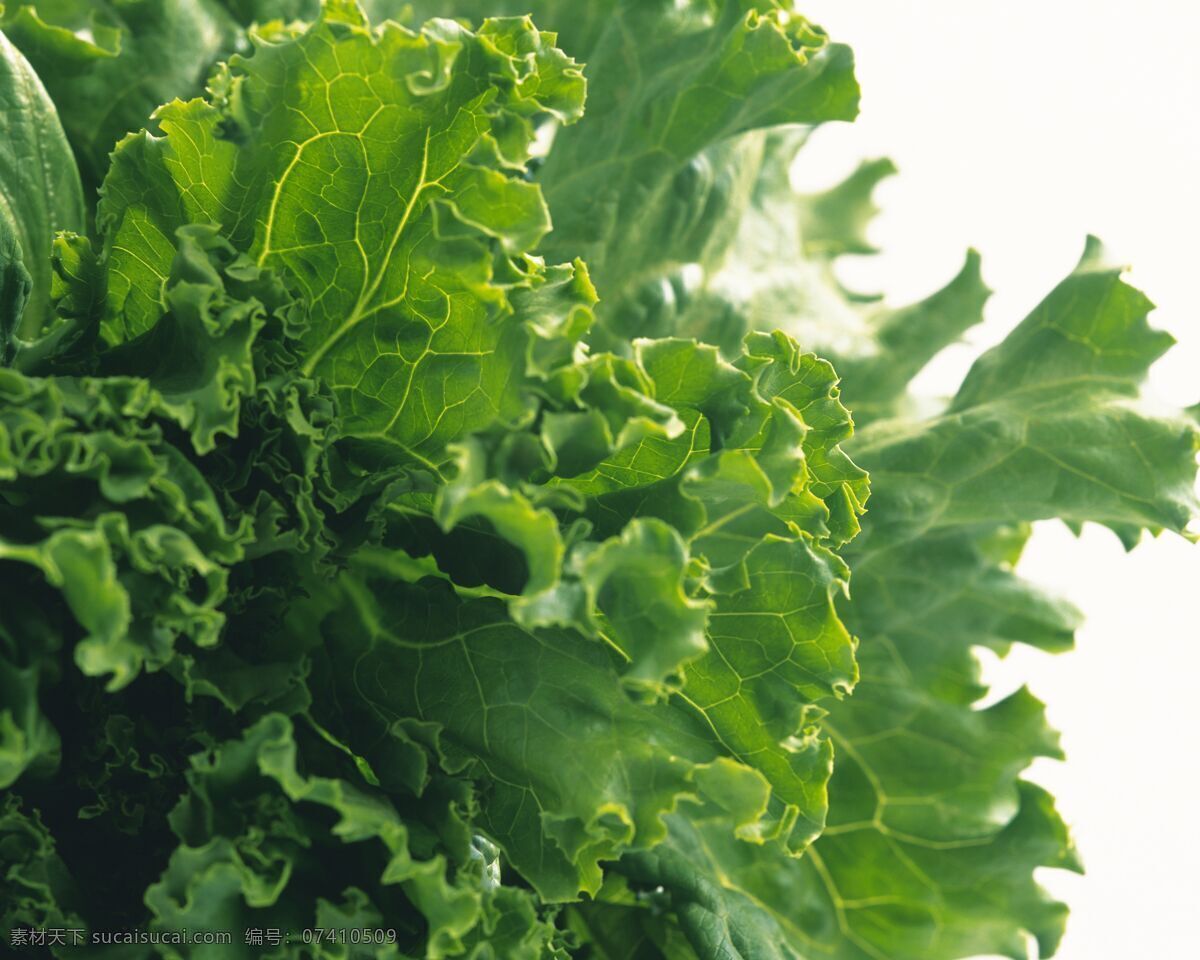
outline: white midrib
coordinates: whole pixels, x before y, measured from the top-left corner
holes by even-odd
[[[428,186],[427,177],[430,136],[430,131],[427,127],[423,146],[421,164],[418,179],[394,232],[384,257],[374,277],[365,285],[349,315],[310,355],[301,368],[305,376],[311,376],[328,352],[361,321],[368,311],[368,307],[386,276],[391,259],[424,189]]]

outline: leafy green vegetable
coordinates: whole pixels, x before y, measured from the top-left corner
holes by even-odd
[[[31,65],[4,35],[0,33],[0,115],[6,135],[0,149],[0,290],[5,294],[0,307],[0,330],[6,338],[38,334],[49,312],[51,279],[50,250],[56,232],[83,230],[85,214],[79,178],[54,107]]]
[[[975,253],[944,291],[897,311],[838,286],[830,266],[837,255],[866,252],[872,188],[892,167],[876,160],[824,195],[793,196],[786,171],[812,124],[854,117],[858,96],[850,54],[781,0],[390,2],[356,2],[41,2],[0,14],[0,102],[9,136],[0,153],[0,913],[7,927],[232,931],[234,944],[89,946],[101,957],[910,958],[1023,955],[1026,931],[1051,954],[1066,912],[1032,882],[1037,866],[1079,867],[1051,798],[1019,776],[1033,757],[1059,755],[1040,704],[1024,690],[986,709],[973,647],[1067,649],[1079,614],[1011,572],[1034,519],[1105,522],[1125,539],[1182,527],[1194,513],[1195,421],[1142,408],[1138,385],[1170,341],[1145,323],[1150,304],[1089,248],[1079,268],[934,411],[913,412],[907,382],[978,317],[988,294]],[[292,932],[274,948],[242,940],[254,928]],[[341,934],[306,944],[313,927]]]
[[[923,302],[892,311],[837,287],[827,261],[843,252],[863,252],[862,223],[870,215],[870,188],[889,167],[869,164],[824,196],[791,198],[785,174],[795,145],[779,137],[735,256],[711,273],[683,329],[708,332],[723,343],[749,324],[789,321],[780,305],[798,304],[793,331],[832,356],[869,422],[848,448],[870,472],[875,493],[860,536],[844,552],[854,572],[853,600],[840,608],[850,629],[865,639],[857,652],[862,678],[855,696],[832,706],[824,723],[837,751],[827,827],[805,859],[773,871],[754,859],[743,888],[762,911],[793,918],[800,901],[807,923],[794,936],[799,951],[858,958],[1026,956],[1023,932],[1033,933],[1044,957],[1055,951],[1066,911],[1037,888],[1030,875],[1038,865],[1079,869],[1079,861],[1049,796],[1018,776],[1034,757],[1061,755],[1038,702],[1024,689],[982,711],[972,705],[985,694],[972,647],[989,647],[1002,654],[1015,642],[1057,651],[1069,647],[1079,614],[1011,573],[1035,519],[1104,522],[1132,545],[1142,530],[1182,529],[1194,512],[1196,431],[1185,419],[1151,413],[1137,398],[1146,369],[1170,344],[1169,337],[1147,327],[1149,301],[1104,264],[1098,244],[1090,240],[1081,263],[1005,341],[979,359],[946,409],[918,417],[903,393],[906,381],[979,315],[987,295],[974,253],[952,283]],[[756,249],[794,249],[798,266],[788,271],[762,269]],[[734,875],[732,857],[713,861],[717,875]]]
[[[156,106],[173,97],[189,95],[200,88],[214,60],[236,48],[239,28],[215,0],[113,0],[99,4],[86,0],[41,1],[12,3],[0,26],[22,50],[47,85],[79,161],[85,185],[93,189],[102,181],[113,144],[128,132],[140,129]]]

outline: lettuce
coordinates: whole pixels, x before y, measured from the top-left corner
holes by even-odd
[[[1194,513],[1196,422],[1140,401],[1144,371],[1171,343],[1145,321],[1151,306],[1090,243],[1078,268],[934,410],[918,409],[906,386],[927,361],[979,319],[987,295],[976,254],[941,292],[897,310],[839,286],[831,268],[838,255],[863,252],[881,160],[819,197],[792,194],[786,171],[814,124],[854,118],[859,97],[850,52],[781,1],[390,3],[314,2],[20,3],[0,16],[0,199],[0,912],[8,928],[233,932],[233,944],[91,946],[101,957],[390,957],[945,958],[1055,950],[1066,911],[1032,881],[1036,867],[1080,865],[1051,797],[1019,776],[1033,757],[1060,754],[1039,702],[1024,689],[987,708],[973,647],[1067,649],[1080,614],[1012,573],[1033,520],[1101,521],[1132,545],[1144,531],[1182,530]],[[291,932],[272,947],[242,937],[262,929]]]

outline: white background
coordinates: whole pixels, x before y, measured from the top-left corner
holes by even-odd
[[[861,157],[891,156],[901,172],[876,193],[884,209],[870,236],[885,254],[848,264],[843,275],[861,288],[883,290],[898,304],[919,298],[954,275],[969,244],[981,250],[986,280],[995,290],[984,325],[933,363],[919,379],[922,391],[952,392],[972,357],[1011,328],[1075,264],[1088,231],[1101,237],[1116,261],[1136,266],[1130,278],[1160,306],[1151,319],[1179,339],[1177,348],[1151,371],[1151,392],[1168,403],[1190,404],[1200,400],[1200,8],[1184,0],[1002,0],[803,0],[797,7],[855,49],[863,92],[862,115],[853,126],[831,125],[818,132],[795,171],[802,190],[827,186],[851,171]],[[1200,548],[1168,534],[1125,554],[1113,534],[1094,527],[1077,540],[1056,523],[1039,524],[1020,572],[1071,597],[1088,615],[1075,652],[1058,657],[1018,650],[1006,662],[989,664],[988,675],[1005,694],[1025,681],[1048,705],[1050,719],[1062,732],[1069,763],[1037,762],[1028,775],[1055,792],[1085,858],[1087,877],[1043,869],[1038,879],[1073,908],[1060,960],[1186,960],[1200,956],[1195,920],[1200,902]]]

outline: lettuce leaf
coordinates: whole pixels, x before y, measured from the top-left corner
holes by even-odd
[[[1182,528],[1195,513],[1196,421],[1143,403],[1140,381],[1170,340],[1147,325],[1148,301],[1105,265],[1098,248],[940,405],[915,402],[908,381],[979,316],[988,294],[975,253],[943,291],[898,310],[838,284],[836,257],[867,252],[872,190],[892,165],[873,160],[825,195],[794,196],[786,172],[811,126],[856,113],[851,53],[781,0],[379,3],[183,0],[97,4],[19,3],[0,16],[0,99],[15,135],[0,159],[0,871],[9,926],[292,932],[266,955],[292,958],[945,958],[1055,950],[1066,912],[1032,881],[1035,868],[1080,866],[1051,797],[1020,775],[1035,756],[1060,756],[1041,704],[1024,689],[986,708],[974,647],[1068,649],[1080,614],[1012,572],[1034,520],[1102,521],[1125,539]],[[104,947],[104,957],[259,957],[264,947],[238,943]],[[298,930],[344,930],[342,941],[302,943]],[[360,929],[391,931],[379,944],[348,940]]]
[[[874,163],[820,197],[791,197],[779,160],[772,190],[764,186],[750,226],[763,243],[786,243],[810,259],[787,271],[757,271],[748,257],[735,256],[710,277],[707,295],[725,300],[730,329],[780,322],[839,359],[849,397],[862,397],[869,424],[847,447],[871,475],[875,492],[859,538],[844,551],[854,574],[854,594],[840,606],[849,628],[866,639],[857,652],[862,676],[854,697],[834,704],[823,724],[837,750],[828,823],[820,839],[800,863],[766,867],[762,858],[728,851],[710,861],[719,876],[744,876],[744,902],[726,893],[726,910],[771,915],[801,957],[816,952],[854,958],[1026,956],[1025,933],[1032,934],[1042,957],[1052,955],[1062,935],[1066,910],[1036,886],[1031,872],[1041,866],[1080,870],[1080,861],[1048,794],[1019,777],[1035,756],[1062,757],[1040,703],[1024,689],[982,710],[975,705],[985,694],[974,647],[1005,653],[1014,642],[1054,651],[1069,649],[1079,613],[1012,573],[1033,521],[1058,516],[1070,524],[1104,522],[1131,546],[1142,531],[1182,530],[1195,511],[1195,425],[1145,404],[1138,396],[1147,368],[1172,342],[1145,322],[1152,304],[1104,262],[1098,242],[1090,239],[1080,265],[1003,341],[977,361],[954,398],[928,416],[905,395],[904,382],[978,316],[987,294],[973,253],[958,278],[924,302],[893,311],[837,287],[827,263],[842,252],[864,252],[863,225],[870,215],[870,188],[888,168]],[[816,307],[833,301],[856,328],[849,340],[839,315]],[[780,307],[812,302],[791,325]],[[798,902],[805,922],[790,932],[782,919],[796,916]],[[796,146],[780,136],[775,147],[789,158]],[[691,321],[707,325],[714,312],[695,310]],[[666,876],[639,864],[640,877]]]
[[[162,102],[200,90],[215,59],[234,51],[241,42],[239,25],[213,0],[114,0],[100,4],[82,0],[39,0],[9,4],[0,27],[31,61],[58,108],[68,138],[78,161],[84,186],[92,193],[105,175],[112,146],[128,132],[142,128],[149,114]]]
[[[6,134],[0,150],[0,293],[0,337],[36,337],[49,320],[51,276],[50,251],[56,232],[83,230],[85,213],[79,177],[57,115],[41,81],[21,52],[0,32],[0,114]]]

